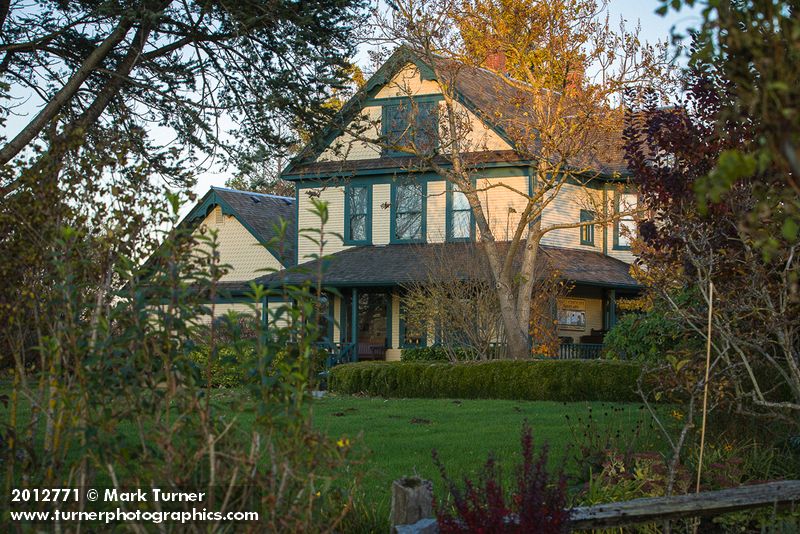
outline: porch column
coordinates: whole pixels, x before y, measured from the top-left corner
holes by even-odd
[[[616,292],[613,288],[608,291],[608,302],[609,310],[608,308],[609,325],[609,329],[613,328],[616,324],[617,320],[616,315]]]
[[[354,345],[352,361],[358,361],[358,341],[357,337],[358,325],[358,319],[357,315],[358,311],[358,293],[356,288],[352,288],[351,295],[351,341]]]

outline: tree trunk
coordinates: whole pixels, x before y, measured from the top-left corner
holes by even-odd
[[[513,288],[509,281],[502,281],[497,284],[497,293],[508,345],[508,354],[511,359],[521,359],[526,358],[529,354],[529,342],[527,334],[528,328],[528,318],[517,314],[516,300],[514,294]]]
[[[409,477],[393,481],[391,489],[391,507],[390,518],[391,532],[395,532],[395,527],[399,525],[411,525],[423,519],[434,517],[432,502],[432,483],[417,477]]]

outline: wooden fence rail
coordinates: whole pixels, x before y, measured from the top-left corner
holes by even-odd
[[[628,501],[574,508],[570,509],[570,530],[578,530],[648,523],[659,523],[674,519],[695,517],[716,516],[726,513],[769,506],[783,508],[800,501],[800,480],[791,480],[754,485],[722,490],[667,497],[645,498]],[[392,523],[392,532],[404,534],[432,534],[438,532],[435,521],[420,514],[419,498],[410,499],[406,493],[402,495],[398,484],[403,485],[407,479],[394,483],[392,504],[393,517],[408,517],[418,521],[413,524],[402,524]],[[413,493],[421,492],[427,500],[431,494],[429,483],[415,479]],[[414,502],[414,512],[406,514],[394,512],[402,508],[400,502]]]
[[[672,519],[691,517],[714,516],[736,511],[768,506],[784,507],[800,500],[800,480],[774,482],[728,489],[667,497],[645,498],[622,502],[575,508],[571,509],[570,526],[574,529],[582,529],[656,522]]]

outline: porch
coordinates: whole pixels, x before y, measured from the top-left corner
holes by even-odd
[[[429,332],[411,332],[402,317],[402,287],[383,286],[379,287],[359,287],[341,288],[327,296],[328,319],[327,336],[320,345],[328,354],[328,367],[344,363],[363,361],[399,361],[403,350],[416,347],[435,346],[439,340],[432,327]],[[618,290],[593,286],[583,285],[575,287],[568,297],[559,300],[555,311],[558,323],[559,348],[555,358],[560,359],[596,359],[601,357],[604,346],[603,342],[606,332],[616,324]],[[632,296],[631,292],[624,292],[624,296]]]
[[[404,286],[427,281],[431,271],[426,265],[426,258],[453,257],[452,268],[457,276],[470,276],[467,272],[462,273],[462,263],[478,250],[475,244],[441,243],[437,244],[366,246],[353,247],[332,255],[321,264],[316,260],[303,264],[300,269],[265,276],[257,281],[270,285],[301,283],[309,278],[309,273],[323,271],[327,293],[327,334],[323,346],[330,355],[330,363],[372,360],[399,361],[404,349],[435,345],[440,338],[434,326],[415,333],[403,321],[401,299]],[[558,335],[562,343],[555,357],[587,359],[598,357],[602,351],[603,335],[616,324],[618,297],[636,294],[640,288],[630,275],[628,264],[597,252],[542,247],[543,252],[554,269],[574,285],[570,294],[553,303]]]

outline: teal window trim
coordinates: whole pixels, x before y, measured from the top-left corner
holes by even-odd
[[[407,107],[403,123],[393,130],[398,131],[402,125],[404,136],[412,135],[416,138],[421,132],[430,131],[419,118],[435,117],[436,128],[432,131],[434,138],[432,143],[431,152],[435,152],[438,148],[439,137],[438,132],[438,100],[403,97],[383,104],[381,108],[381,135],[388,140],[391,134],[389,127],[394,121],[392,117],[397,109],[402,106]],[[413,154],[397,150],[383,149],[381,155],[390,157],[395,156],[408,156]],[[414,118],[415,123],[413,128],[409,128],[408,115],[416,104],[417,112]]]
[[[427,346],[427,331],[422,333],[422,334],[419,338],[419,344],[409,343],[406,340],[406,332],[405,309],[401,301],[399,323],[399,344],[401,349],[418,348]]]
[[[372,243],[372,188],[371,184],[358,185],[348,184],[345,187],[344,241],[344,245],[368,245]],[[357,214],[358,215],[365,215],[365,239],[351,239],[351,218],[353,214],[351,211],[351,201],[353,189],[358,189],[362,188],[366,190],[366,212]]]
[[[621,220],[617,219],[614,224],[613,233],[613,249],[622,251],[631,250],[630,245],[625,245],[620,243],[620,226]],[[620,212],[620,202],[622,198],[622,195],[619,191],[615,191],[614,196],[614,212],[617,216]],[[628,191],[627,190],[624,194],[634,194]]]
[[[440,94],[431,94],[427,95],[419,95],[411,97],[407,95],[389,97],[371,98],[365,100],[364,105],[366,107],[370,107],[388,105],[404,104],[411,101],[418,103],[437,103],[443,101],[444,97]]]
[[[393,183],[391,187],[390,210],[390,244],[416,243],[425,243],[427,234],[426,222],[427,202],[427,182],[423,181],[417,182]],[[420,237],[415,239],[400,239],[396,237],[396,220],[398,215],[397,208],[397,188],[405,186],[418,186],[421,191],[421,226]]]
[[[594,246],[595,229],[595,225],[579,226],[580,234],[580,244],[583,245]],[[580,222],[594,221],[596,219],[594,212],[582,209],[580,212]]]
[[[455,185],[447,181],[446,188],[446,241],[451,242],[468,242],[474,240],[475,236],[475,225],[474,214],[470,206],[465,209],[455,210],[453,202],[454,190]],[[469,212],[469,236],[465,237],[454,237],[454,212]]]

